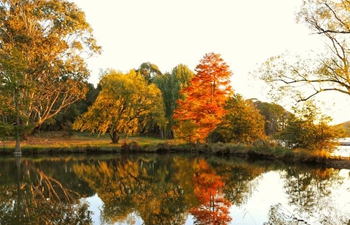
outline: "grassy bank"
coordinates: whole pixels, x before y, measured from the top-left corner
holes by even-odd
[[[112,144],[108,135],[100,135],[102,136],[84,133],[75,133],[70,136],[65,135],[65,133],[57,132],[49,132],[29,137],[28,140],[22,141],[21,142],[22,155],[44,154],[74,153],[87,153],[91,152],[100,153],[113,153],[120,152],[128,146],[136,144],[141,147],[154,146],[167,141],[163,139],[152,137],[137,137],[121,138],[118,144]],[[0,150],[0,154],[13,154],[15,146],[15,141],[10,138],[1,141]]]
[[[118,144],[112,144],[108,135],[97,136],[84,133],[76,133],[71,136],[65,136],[63,133],[43,133],[39,135],[30,137],[28,140],[21,142],[22,154],[25,155],[50,154],[79,154],[83,153],[88,154],[123,153],[135,153],[139,152],[148,153],[175,153],[186,152],[196,154],[209,154],[225,156],[230,155],[244,158],[257,159],[279,160],[290,162],[297,162],[319,164],[327,166],[343,168],[350,168],[350,160],[338,157],[333,157],[328,153],[324,151],[316,151],[296,150],[292,151],[279,146],[270,146],[266,145],[258,146],[250,146],[239,144],[223,144],[225,143],[191,145],[171,140],[166,140],[155,137],[141,136],[137,137],[121,138]],[[0,154],[5,155],[11,155],[14,153],[15,143],[13,140],[2,140],[0,148]]]

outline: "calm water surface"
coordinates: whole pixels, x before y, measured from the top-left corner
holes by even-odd
[[[328,168],[312,167],[305,165],[288,165],[280,162],[258,161],[246,161],[241,159],[186,155],[135,155],[81,156],[33,158],[0,157],[0,224],[170,224],[274,224],[325,224],[329,225],[350,224],[350,171]]]

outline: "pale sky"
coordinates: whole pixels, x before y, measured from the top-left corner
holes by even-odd
[[[269,101],[264,83],[255,80],[249,73],[257,69],[267,58],[281,54],[286,50],[301,54],[322,45],[318,37],[310,33],[304,25],[295,23],[295,12],[301,7],[301,0],[252,0],[248,1],[228,0],[118,0],[99,0],[98,2],[90,0],[72,0],[85,12],[87,20],[93,29],[98,43],[103,49],[102,54],[87,61],[91,74],[90,83],[98,83],[100,69],[111,68],[125,72],[138,67],[144,62],[150,62],[158,66],[162,72],[169,72],[180,63],[187,65],[193,71],[200,60],[206,53],[212,52],[219,53],[230,68],[233,73],[232,86],[236,92],[247,98],[257,98],[263,101]],[[335,123],[350,120],[350,97],[342,96],[330,93],[326,108],[333,108],[326,113],[334,118]],[[340,98],[345,99],[339,104]]]

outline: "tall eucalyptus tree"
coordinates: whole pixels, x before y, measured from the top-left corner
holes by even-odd
[[[0,92],[1,96],[0,109],[6,105],[8,113],[17,114],[15,124],[31,129],[39,126],[46,120],[53,117],[66,107],[84,97],[87,91],[86,81],[89,75],[85,60],[89,57],[100,53],[100,47],[97,45],[90,26],[86,21],[84,12],[73,3],[65,0],[1,0],[0,5]],[[16,150],[20,152],[18,137]]]

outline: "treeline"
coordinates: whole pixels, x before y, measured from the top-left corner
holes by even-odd
[[[293,113],[286,110],[276,103],[262,102],[257,99],[246,99],[241,95],[231,90],[228,82],[221,83],[227,88],[228,92],[222,92],[225,88],[219,86],[219,82],[209,78],[198,81],[199,74],[198,65],[195,72],[189,69],[186,65],[180,64],[173,68],[171,72],[162,73],[155,64],[148,62],[126,73],[118,72],[114,70],[105,70],[97,87],[88,84],[89,89],[86,98],[71,105],[67,110],[60,113],[51,120],[46,121],[39,129],[47,131],[62,130],[69,134],[73,129],[95,133],[109,133],[112,143],[118,143],[121,136],[140,134],[147,134],[158,135],[164,138],[175,138],[182,139],[190,143],[205,142],[241,143],[250,145],[264,144],[278,141],[288,148],[324,149],[329,150],[333,149],[336,143],[334,140],[345,135],[341,127],[327,125],[331,118],[322,115],[319,109],[311,102],[304,103],[298,108],[293,108]],[[204,56],[199,65],[211,71],[219,71],[217,61],[223,62],[219,54],[210,53]],[[213,72],[205,72],[212,77],[220,78],[220,74]],[[202,62],[213,56],[217,58],[211,62]],[[231,74],[227,66],[224,71],[228,72],[228,79]],[[213,89],[214,84],[220,94],[216,93]],[[220,101],[217,96],[222,93]],[[208,83],[209,89],[205,89]]]
[[[297,16],[297,21],[304,23],[314,32],[322,36],[328,43],[329,52],[308,60],[298,57],[290,62],[291,57],[287,55],[273,57],[266,61],[256,73],[269,84],[271,96],[286,97],[299,101],[307,101],[305,105],[291,113],[282,110],[275,115],[276,105],[245,99],[231,89],[230,85],[232,72],[219,54],[209,53],[202,58],[193,72],[184,65],[179,65],[169,72],[163,73],[153,63],[143,63],[139,67],[125,73],[109,70],[105,71],[96,88],[86,82],[90,76],[85,59],[102,53],[82,10],[73,3],[66,1],[18,1],[7,0],[0,3],[0,19],[1,23],[0,42],[0,136],[5,137],[11,135],[15,136],[16,143],[15,152],[20,153],[20,138],[44,130],[64,130],[70,133],[71,129],[96,133],[109,133],[113,142],[117,143],[121,135],[130,135],[148,133],[158,134],[165,138],[179,138],[191,143],[218,141],[250,144],[275,139],[280,141],[290,148],[333,148],[335,139],[344,136],[344,132],[336,127],[328,125],[330,118],[323,117],[309,100],[314,96],[327,91],[335,91],[349,95],[349,60],[346,53],[348,27],[349,3],[345,1],[322,3],[316,0],[306,0]],[[298,87],[308,86],[310,91],[303,93]]]

